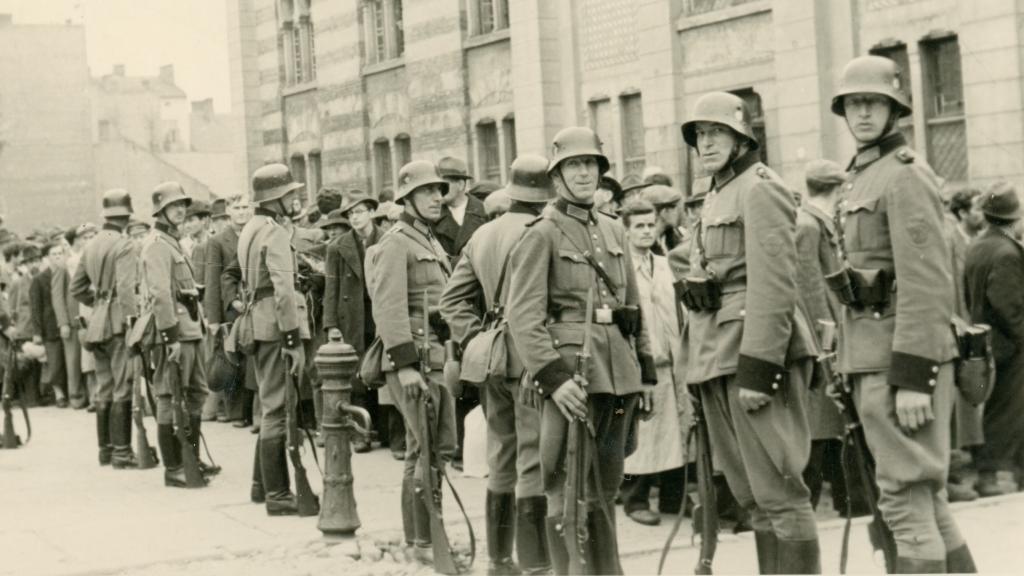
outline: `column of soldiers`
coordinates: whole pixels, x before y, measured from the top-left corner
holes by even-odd
[[[315,341],[340,337],[369,359],[379,350],[378,381],[357,381],[356,402],[382,413],[376,402],[397,409],[377,431],[404,466],[399,502],[406,541],[423,564],[435,562],[440,475],[422,468],[434,457],[440,470],[460,458],[460,422],[475,400],[466,381],[477,383],[488,424],[487,573],[620,573],[615,506],[627,455],[636,450],[638,422],[677,410],[654,403],[659,374],[638,291],[634,253],[667,255],[676,288],[680,364],[667,372],[682,375],[708,432],[715,462],[754,536],[760,573],[819,573],[822,567],[815,513],[822,476],[832,483],[835,498],[863,509],[863,493],[844,490],[837,446],[842,420],[828,397],[851,395],[875,464],[879,508],[895,543],[897,572],[973,572],[975,563],[948,507],[947,489],[958,342],[951,326],[958,289],[936,174],[908,146],[896,125],[911,112],[898,67],[888,59],[866,55],[847,65],[830,109],[845,121],[858,150],[846,169],[822,160],[809,165],[803,202],[761,159],[747,109],[740,97],[719,91],[701,96],[680,131],[711,180],[708,191],[688,199],[664,183],[646,185],[637,211],[654,240],[637,253],[613,211],[627,195],[607,175],[610,165],[597,134],[587,128],[569,127],[555,135],[548,158],[525,154],[516,159],[488,224],[486,205],[467,193],[469,177],[464,161],[413,161],[400,168],[393,205],[356,191],[322,212],[319,235],[299,228],[302,185],[279,163],[255,171],[250,195],[233,196],[218,213],[219,229],[212,239],[202,230],[204,214],[176,182],[153,190],[153,231],[133,221],[129,195],[117,189],[103,195],[103,227],[86,247],[67,288],[72,297],[91,308],[80,338],[95,360],[95,401],[100,462],[126,469],[137,465],[131,446],[131,371],[126,335],[152,318],[153,340],[145,356],[156,398],[157,437],[168,486],[188,486],[182,455],[193,454],[205,479],[219,470],[198,458],[210,334],[248,331],[241,379],[258,397],[252,495],[272,516],[297,513],[286,458],[289,413],[299,417],[304,399],[319,403],[316,376],[310,374]],[[1021,214],[1003,194],[992,193],[990,216],[1008,228]],[[239,387],[227,403],[239,411],[251,405]],[[59,339],[72,340],[67,314],[58,312]],[[816,360],[838,349],[837,375]],[[832,323],[839,325],[838,343],[825,342]]]

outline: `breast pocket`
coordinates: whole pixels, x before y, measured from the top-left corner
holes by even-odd
[[[734,257],[744,254],[744,229],[742,217],[738,214],[718,218],[704,223],[704,248],[707,258],[712,259],[722,257]]]
[[[421,287],[431,285],[435,283],[443,282],[443,274],[441,271],[441,264],[437,257],[431,254],[420,253],[414,255],[413,269],[410,275],[417,287]]]
[[[559,287],[586,290],[591,284],[591,269],[585,257],[579,252],[574,249],[559,249],[554,269],[555,281]]]
[[[845,209],[843,226],[848,250],[852,252],[887,248],[891,247],[891,240],[886,212],[882,208],[878,198],[854,202],[850,202]]]
[[[176,254],[173,257],[171,274],[173,282],[178,289],[182,291],[195,290],[195,283],[191,270],[184,255]]]

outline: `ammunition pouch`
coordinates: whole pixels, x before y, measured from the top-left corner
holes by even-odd
[[[958,329],[954,328],[960,357],[956,364],[955,382],[963,396],[972,406],[978,406],[987,401],[991,394],[995,383],[996,369],[992,346],[992,331],[990,326],[985,324],[975,324]]]
[[[720,284],[715,278],[703,277],[688,277],[676,283],[676,291],[680,300],[688,310],[699,312],[712,312],[721,308],[722,289]]]
[[[439,342],[446,342],[450,337],[450,329],[438,310],[435,310],[428,313],[428,321],[431,329],[438,338]]]
[[[614,309],[612,314],[613,322],[617,325],[624,337],[638,336],[641,331],[642,317],[638,306],[632,305],[628,305]]]
[[[868,309],[881,310],[887,307],[891,300],[891,294],[895,279],[887,269],[858,269],[847,266],[832,274],[825,276],[826,283],[842,304],[857,310]]]

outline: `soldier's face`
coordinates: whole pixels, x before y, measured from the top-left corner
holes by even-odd
[[[164,209],[163,214],[170,224],[177,228],[182,226],[185,221],[187,210],[185,202],[174,202]]]
[[[440,185],[433,184],[421,187],[412,192],[411,197],[411,202],[421,217],[430,222],[436,222],[441,219],[442,211],[442,189]]]
[[[733,151],[737,148],[739,141],[735,133],[729,127],[713,122],[698,122],[695,128],[697,150],[705,170],[711,173],[715,173],[727,166],[731,159]]]
[[[879,139],[883,135],[891,113],[891,102],[887,97],[875,94],[852,94],[844,97],[843,103],[846,120],[850,130],[856,140],[861,143],[871,143]]]
[[[562,161],[558,167],[561,177],[554,180],[562,195],[568,195],[568,199],[586,204],[593,202],[600,174],[597,158],[593,156],[576,156]]]
[[[632,246],[639,250],[647,250],[655,243],[657,225],[656,224],[657,216],[653,213],[647,214],[639,214],[630,216],[630,221],[627,230],[629,240]]]

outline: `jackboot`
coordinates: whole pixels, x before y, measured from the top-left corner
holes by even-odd
[[[111,444],[110,425],[111,404],[106,402],[96,402],[96,412],[97,435],[99,450],[99,463],[101,466],[111,464],[113,448]]]
[[[110,431],[113,450],[111,464],[114,469],[132,469],[138,467],[138,463],[131,445],[132,422],[131,417],[131,401],[124,401],[114,402],[111,407]]]
[[[922,574],[926,573],[937,574],[942,574],[946,573],[946,560],[920,559],[902,557],[898,557],[896,561],[896,568],[895,573],[900,574]]]
[[[759,568],[759,573],[765,575],[779,573],[778,556],[779,541],[774,532],[768,531],[756,531],[754,532]]]
[[[201,417],[198,415],[190,415],[189,441],[192,449],[195,455],[200,471],[204,477],[210,477],[218,475],[222,469],[219,465],[205,463],[200,456],[201,428]]]
[[[488,576],[504,576],[521,574],[521,570],[516,565],[512,557],[515,533],[515,493],[496,493],[489,490],[486,493],[486,521],[487,543],[489,557]]]
[[[178,441],[171,424],[157,424],[157,443],[165,468],[164,480],[167,487],[183,488],[187,487],[181,453]]]
[[[545,520],[547,542],[553,569],[555,574],[560,576],[568,574],[569,568],[569,556],[564,537],[561,517],[546,517]]]
[[[264,485],[266,510],[269,516],[296,515],[298,511],[294,495],[290,489],[290,481],[286,456],[285,445],[286,440],[284,436],[272,438],[260,438],[260,461]]]
[[[946,571],[950,574],[969,574],[977,573],[978,571],[968,545],[966,543],[961,546],[947,553],[946,560]]]
[[[821,574],[820,548],[818,538],[807,540],[777,540],[777,574]]]
[[[546,574],[551,572],[551,563],[546,536],[545,520],[547,512],[546,496],[536,496],[516,500],[516,507],[517,518],[515,528],[515,541],[519,565],[524,574]]]
[[[430,529],[430,514],[424,498],[428,498],[432,497],[430,493],[425,491],[416,493],[414,480],[413,489],[414,494],[412,510],[413,514],[414,540],[417,547],[430,546],[432,543],[432,537]]]
[[[403,477],[401,497],[401,508],[405,543],[410,546],[415,544],[416,538],[416,532],[414,512],[415,503],[418,499],[415,494],[415,481],[413,477]]]
[[[996,471],[980,471],[974,488],[980,497],[984,498],[1003,495],[1004,492],[999,485]]]
[[[593,574],[612,575],[619,575],[623,574],[618,553],[615,513],[616,507],[610,498],[605,504],[603,511],[598,503],[591,509],[588,521],[590,539],[588,545],[588,555],[591,561],[588,572]]]
[[[255,447],[254,462],[252,476],[252,484],[250,494],[250,500],[254,503],[265,503],[265,494],[262,474],[260,454],[261,453],[259,440],[257,441]]]

